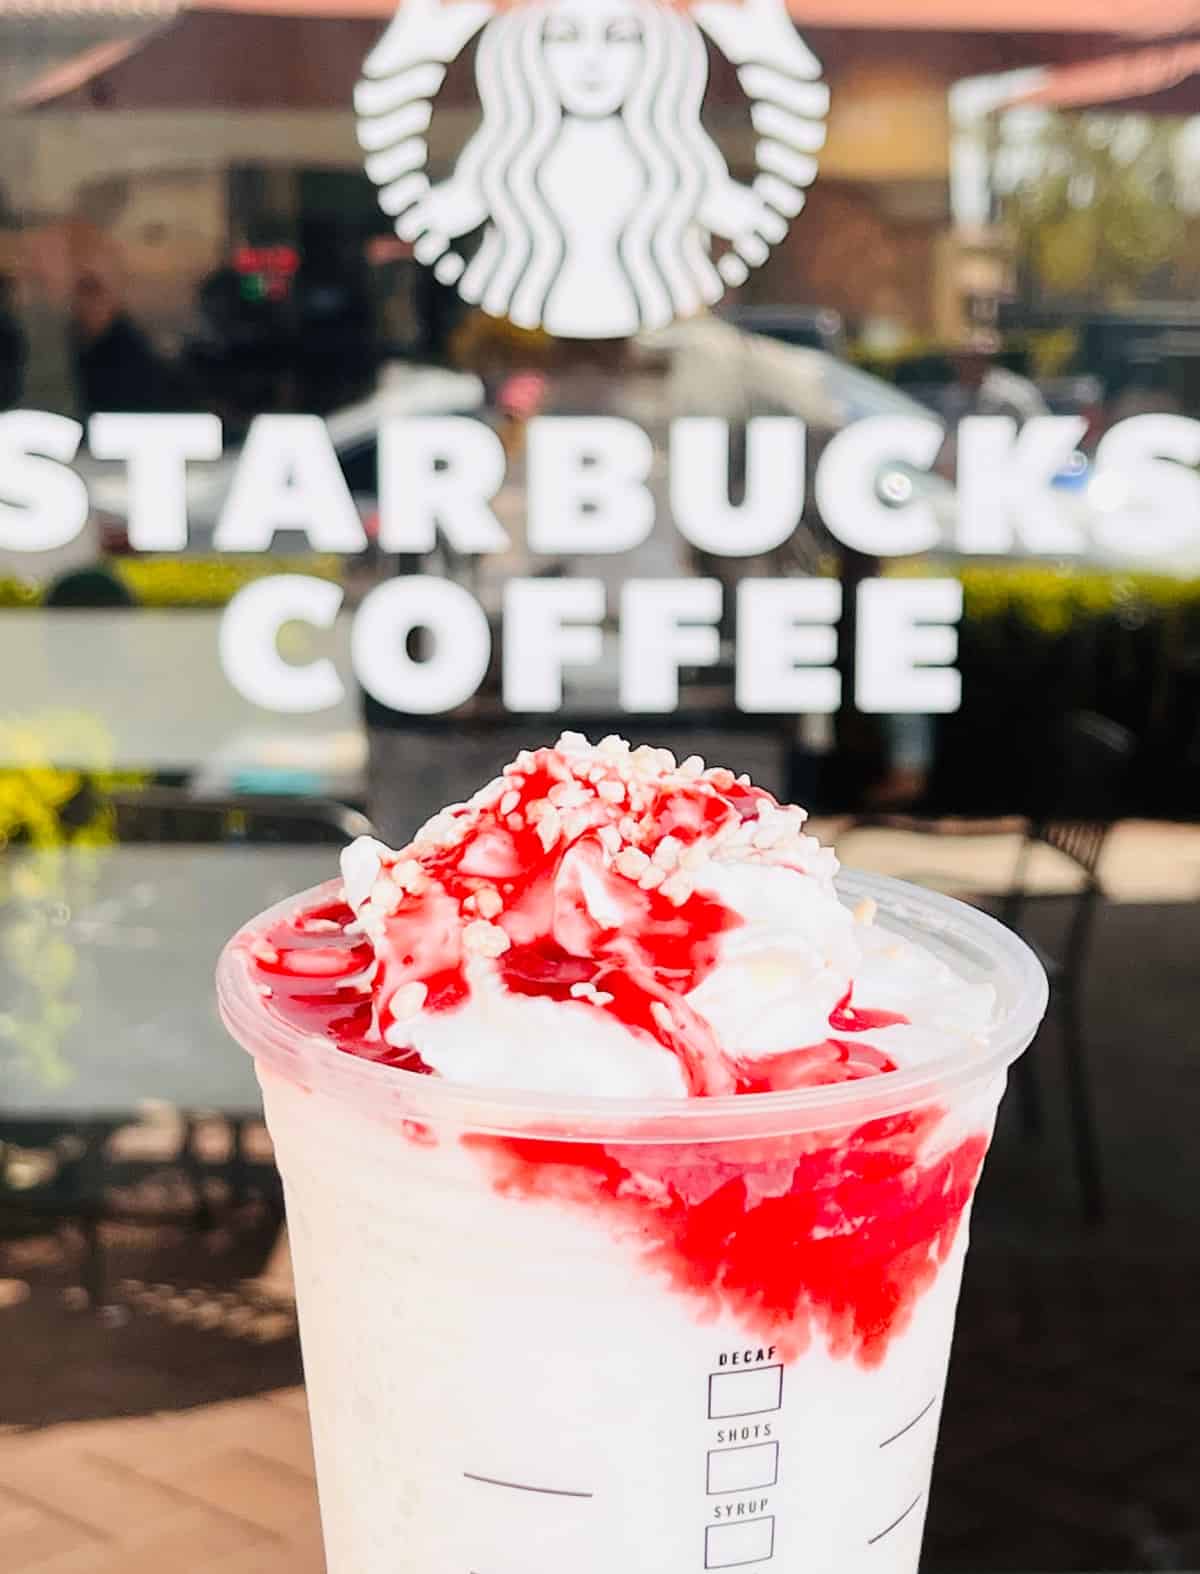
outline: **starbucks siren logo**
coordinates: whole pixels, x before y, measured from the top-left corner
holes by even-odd
[[[658,327],[719,301],[726,288],[739,286],[785,236],[815,175],[829,102],[819,64],[796,32],[783,0],[697,0],[689,6],[658,0],[530,0],[507,8],[486,0],[405,0],[367,60],[355,94],[359,140],[382,207],[419,260],[483,311],[563,338],[615,338]],[[700,117],[709,75],[704,34],[737,68],[757,136],[757,173],[751,185],[736,181]],[[447,179],[430,184],[426,136],[447,68],[478,34],[476,79],[482,119]],[[479,233],[472,255],[455,245]],[[714,261],[712,237],[727,243]]]

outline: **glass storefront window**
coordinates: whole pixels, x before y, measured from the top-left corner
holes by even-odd
[[[358,0],[0,0],[0,1522],[6,1574],[169,1567],[304,1569],[317,1541],[296,1395],[275,1391],[301,1381],[280,1197],[249,1062],[222,1037],[211,998],[212,953],[249,913],[332,874],[339,843],[372,830],[396,846],[522,751],[565,730],[622,735],[733,767],[846,837],[845,857],[1021,915],[1080,917],[1060,973],[1067,1095],[1033,1055],[1015,1115],[996,1138],[996,1191],[966,1293],[973,1320],[930,1521],[929,1569],[1196,1567],[1194,1447],[1179,1392],[1194,1241],[1194,971],[1200,736],[1200,6],[1183,0]],[[128,1529],[111,1495],[132,1470],[153,1523]],[[161,1457],[206,1461],[200,1502]],[[1093,1219],[1110,1188],[1116,1226],[1084,1230],[1066,1174]],[[48,1485],[79,1478],[84,1506],[67,1514]]]
[[[1188,759],[1196,533],[1179,521],[1194,500],[1196,328],[1188,317],[1197,153],[1184,55],[1067,8],[983,23],[967,5],[933,17],[800,9],[800,33],[770,4],[732,32],[734,10],[579,17],[565,4],[535,23],[519,9],[489,27],[450,4],[427,21],[240,0],[230,8],[3,11],[7,105],[0,182],[0,347],[4,405],[74,418],[86,428],[69,461],[88,486],[86,517],[66,541],[78,497],[50,490],[43,519],[21,480],[30,431],[10,422],[2,587],[13,644],[37,651],[9,703],[38,711],[79,661],[124,762],[172,778],[212,777],[214,755],[263,771],[262,751],[364,760],[373,726],[431,725],[418,674],[373,684],[353,667],[355,609],[394,576],[443,580],[468,592],[486,620],[488,652],[438,699],[434,714],[499,722],[528,705],[582,720],[664,709],[782,739],[782,771],[831,804],[917,786],[943,806],[994,809],[1021,779],[977,748],[998,701],[1044,728],[1071,706],[1107,709]],[[963,685],[909,684],[915,722],[889,720],[887,692],[858,694],[858,584],[877,576],[908,584],[914,575],[963,588],[953,624]],[[332,658],[339,675],[286,713],[220,665],[221,631],[238,593],[281,570],[343,589],[331,629],[288,618],[285,662]],[[738,662],[741,582],[840,579],[843,608],[822,682],[763,685]],[[622,588],[677,579],[718,584],[715,655],[640,693],[621,691]],[[599,585],[602,656],[546,684],[504,683],[505,601],[525,579]],[[404,439],[384,439],[392,480],[379,479],[380,431],[439,419],[482,426],[455,462],[481,478],[474,527],[417,498],[406,521]],[[554,418],[627,424],[606,464],[630,467],[626,493],[568,495],[564,469],[598,462],[585,448],[550,452]],[[196,664],[205,719],[185,747],[144,672]],[[176,430],[154,469],[155,427],[104,429],[110,414],[215,416]],[[529,101],[507,109],[492,77],[520,47]],[[1164,812],[1183,801],[1160,779],[1144,802]],[[326,421],[315,455],[299,416]],[[1156,413],[1178,422],[1158,429],[1123,424]],[[129,690],[141,691],[145,725],[129,718]],[[729,461],[694,469],[715,442]],[[972,416],[1012,425],[963,432]],[[430,660],[437,638],[408,631]]]

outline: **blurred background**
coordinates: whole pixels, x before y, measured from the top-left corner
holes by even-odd
[[[562,342],[471,311],[398,240],[363,169],[351,110],[355,79],[393,9],[383,0],[0,0],[0,410],[215,412],[224,423],[225,458],[189,467],[187,550],[133,554],[125,467],[80,452],[89,519],[74,541],[49,553],[0,545],[0,1544],[5,1574],[316,1573],[322,1566],[281,1204],[249,1062],[225,1041],[209,997],[218,946],[252,912],[331,873],[338,846],[367,828],[400,842],[441,804],[464,797],[535,736],[614,729],[731,765],[810,808],[847,863],[915,880],[992,907],[1038,941],[1055,976],[1052,1015],[1008,1100],[978,1210],[923,1561],[929,1572],[1200,1569],[1200,1444],[1196,1436],[1200,1190],[1200,526],[1171,557],[1096,545],[1079,555],[934,553],[882,563],[841,546],[809,505],[793,537],[764,561],[710,558],[667,529],[618,559],[538,558],[524,546],[526,432],[538,414],[625,415],[654,439],[654,490],[667,498],[667,428],[680,415],[721,415],[738,435],[755,416],[792,414],[808,423],[810,467],[838,432],[871,416],[921,414],[944,423],[946,443],[931,473],[908,476],[954,533],[956,424],[967,415],[1078,415],[1086,435],[1049,492],[1060,517],[1087,532],[1105,501],[1094,474],[1096,447],[1117,422],[1148,413],[1200,418],[1200,0],[791,0],[793,18],[825,68],[833,102],[819,178],[786,242],[712,314],[628,341]],[[501,704],[499,661],[468,704],[445,716],[404,715],[355,688],[346,660],[354,611],[375,585],[417,571],[463,584],[495,625],[512,576],[807,577],[937,576],[962,582],[961,708],[946,716],[746,716],[735,707],[731,624],[716,667],[683,673],[679,710],[664,718],[619,717],[612,660],[568,677],[560,716],[512,717]],[[390,415],[473,415],[500,434],[510,467],[495,508],[514,544],[504,555],[400,557],[378,546],[377,428]],[[372,547],[357,556],[318,555],[284,530],[269,553],[219,553],[212,538],[255,416],[320,414]],[[223,610],[254,579],[292,571],[334,582],[346,596],[334,628],[283,627],[285,659],[334,658],[347,680],[342,701],[312,715],[274,715],[237,693],[216,659]],[[716,57],[703,119],[737,177],[753,178],[754,141],[738,81]],[[479,117],[468,58],[451,69],[428,134],[431,176],[446,175]],[[837,665],[853,694],[854,619],[842,624]]]

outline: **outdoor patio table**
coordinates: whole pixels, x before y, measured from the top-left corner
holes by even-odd
[[[138,843],[94,848],[11,849],[0,855],[0,1204],[11,1219],[46,1214],[80,1222],[91,1241],[84,1282],[94,1300],[104,1291],[98,1222],[114,1215],[112,1189],[171,1164],[190,1177],[196,1219],[207,1217],[206,1177],[220,1176],[238,1195],[249,1177],[241,1138],[246,1123],[260,1117],[261,1104],[251,1060],[226,1035],[215,1009],[213,974],[219,950],[238,925],[272,903],[336,874],[336,847]],[[223,1116],[233,1134],[222,1169],[202,1163],[194,1143],[194,1116]],[[171,1122],[183,1117],[174,1151],[113,1144],[114,1134],[156,1117]]]
[[[337,874],[337,848],[327,846],[188,845],[134,844],[92,849],[10,850],[0,857],[0,1122],[65,1118],[120,1121],[134,1118],[147,1101],[161,1101],[182,1110],[248,1115],[261,1107],[251,1061],[226,1036],[216,1012],[212,979],[219,950],[236,928],[264,907]]]

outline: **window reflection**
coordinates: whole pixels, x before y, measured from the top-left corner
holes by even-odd
[[[128,464],[81,450],[73,465],[89,489],[87,525],[64,547],[0,552],[0,596],[21,662],[12,700],[40,700],[80,681],[133,764],[188,777],[211,772],[211,753],[258,756],[365,758],[363,723],[398,722],[345,668],[354,613],[373,588],[410,573],[452,580],[485,609],[495,657],[466,715],[501,723],[504,588],[516,577],[600,580],[606,600],[604,663],[567,674],[564,703],[585,719],[615,710],[620,591],[632,579],[714,578],[722,586],[720,661],[682,674],[683,705],[736,727],[737,585],[745,578],[839,577],[847,594],[872,576],[948,575],[964,587],[964,706],[958,715],[899,723],[856,712],[774,718],[790,758],[827,801],[992,804],[1019,784],[1021,771],[975,755],[985,706],[1052,719],[1076,703],[1096,705],[1150,738],[1162,757],[1194,758],[1189,716],[1200,545],[1185,529],[1156,555],[1147,530],[1112,524],[1138,512],[1135,481],[1102,461],[1106,434],[1135,417],[1200,417],[1200,331],[1190,310],[1200,150],[1184,54],[1054,16],[1038,31],[976,18],[811,19],[804,34],[830,90],[827,137],[807,132],[819,171],[767,261],[710,311],[604,343],[557,337],[480,311],[381,201],[356,140],[354,92],[388,19],[339,19],[315,6],[156,10],[148,4],[89,17],[3,14],[4,134],[0,162],[0,405],[69,415],[209,413],[221,420],[222,456],[189,460],[182,486],[187,548],[142,550]],[[539,551],[529,536],[530,430],[545,417],[618,418],[649,434],[655,526],[631,552]],[[502,551],[467,551],[442,527],[432,551],[391,545],[378,433],[390,419],[471,418],[498,434],[506,473],[489,506],[507,543]],[[728,426],[730,517],[746,505],[753,422],[787,417],[805,423],[804,502],[788,539],[762,553],[711,552],[677,527],[671,475],[671,423],[700,416]],[[220,618],[233,596],[270,572],[337,582],[346,599],[335,627],[281,633],[292,656],[338,663],[346,698],[322,717],[260,716],[230,689],[216,659]],[[257,417],[321,415],[361,547],[323,552],[286,520],[264,553],[218,551],[219,530]],[[868,477],[864,496],[902,523],[924,509],[936,523],[938,550],[911,555],[860,552],[841,540],[818,505],[821,459],[847,426],[924,418],[941,422],[945,441],[929,465],[896,455]],[[599,12],[554,6],[534,39],[562,92],[555,114],[604,122],[624,112],[660,32],[618,5]],[[997,532],[997,550],[962,549],[962,421],[1076,421],[1079,434]],[[433,194],[447,187],[481,128],[479,39],[466,33],[419,137]],[[759,154],[747,92],[711,35],[702,129],[736,188],[782,200],[754,163]],[[142,671],[188,662],[210,714],[193,748],[156,712]],[[842,687],[854,692],[853,611],[837,634]],[[815,82],[793,75],[794,114],[818,124]],[[456,238],[468,267],[485,240],[483,225]],[[1146,801],[1164,808],[1187,793],[1161,780]],[[1194,475],[1184,441],[1168,464]],[[1071,684],[1042,681],[1065,664]]]

